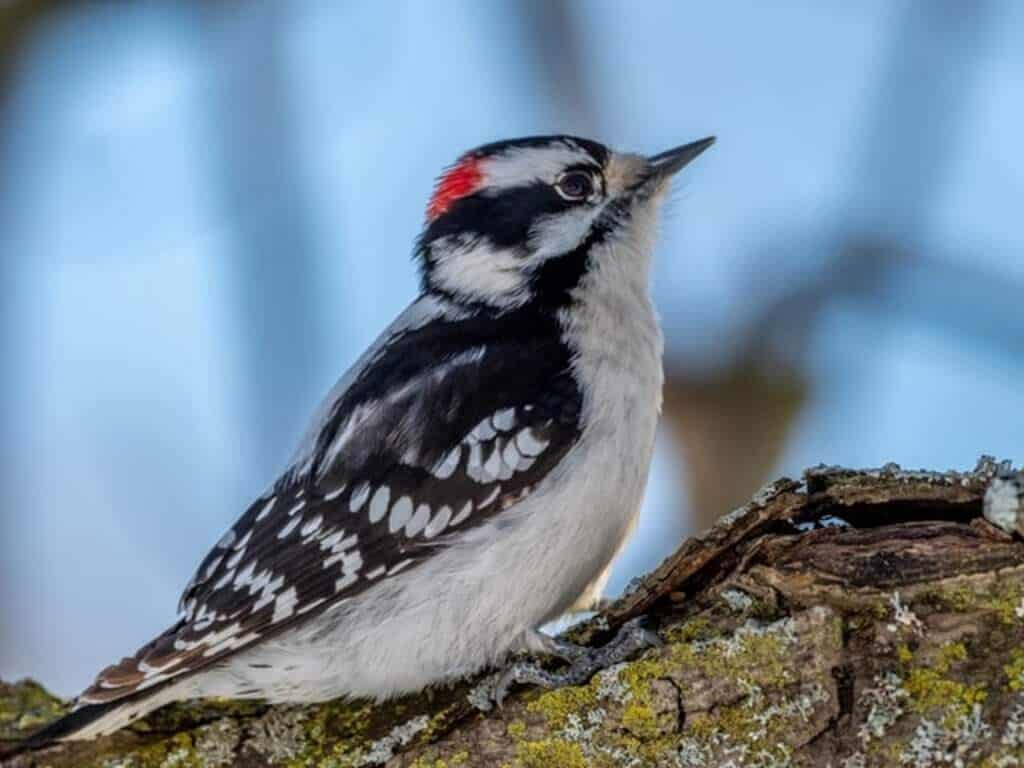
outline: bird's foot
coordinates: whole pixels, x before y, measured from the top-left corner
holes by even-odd
[[[642,651],[652,647],[661,647],[663,643],[655,632],[646,627],[645,616],[626,622],[610,642],[600,648],[588,648],[536,633],[531,639],[531,650],[559,658],[567,663],[567,668],[557,671],[549,671],[537,662],[528,658],[514,662],[501,672],[494,683],[493,700],[500,707],[514,684],[529,684],[549,689],[584,684],[599,671],[627,660]]]

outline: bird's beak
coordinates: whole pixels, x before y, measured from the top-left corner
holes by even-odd
[[[664,179],[673,175],[687,165],[712,145],[716,141],[715,137],[711,136],[666,151],[647,158],[650,172],[652,178]]]

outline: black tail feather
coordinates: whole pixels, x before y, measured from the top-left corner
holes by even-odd
[[[6,759],[21,754],[41,749],[70,736],[91,724],[112,710],[124,704],[123,699],[107,703],[84,705],[38,730],[19,742],[15,742],[9,747],[0,744],[0,759]]]

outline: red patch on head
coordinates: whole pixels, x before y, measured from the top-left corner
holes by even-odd
[[[459,199],[473,193],[479,186],[483,178],[481,167],[481,158],[474,156],[469,156],[464,158],[446,172],[439,180],[427,209],[427,221],[432,221],[444,213]]]

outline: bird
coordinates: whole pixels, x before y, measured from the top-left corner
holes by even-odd
[[[501,683],[582,680],[594,655],[540,631],[551,620],[598,606],[614,559],[635,527],[647,480],[661,403],[663,338],[650,294],[650,271],[659,215],[674,175],[714,143],[713,136],[649,156],[615,151],[598,142],[565,134],[498,141],[467,151],[438,178],[413,252],[421,274],[421,291],[328,392],[285,470],[212,547],[184,590],[175,623],[132,655],[102,670],[66,715],[30,738],[33,744],[106,736],[169,702],[204,697],[258,698],[272,702],[316,702],[345,697],[382,700],[498,667],[516,654],[554,654],[582,667],[559,676],[519,664]],[[633,632],[619,645],[635,647],[640,634]]]

